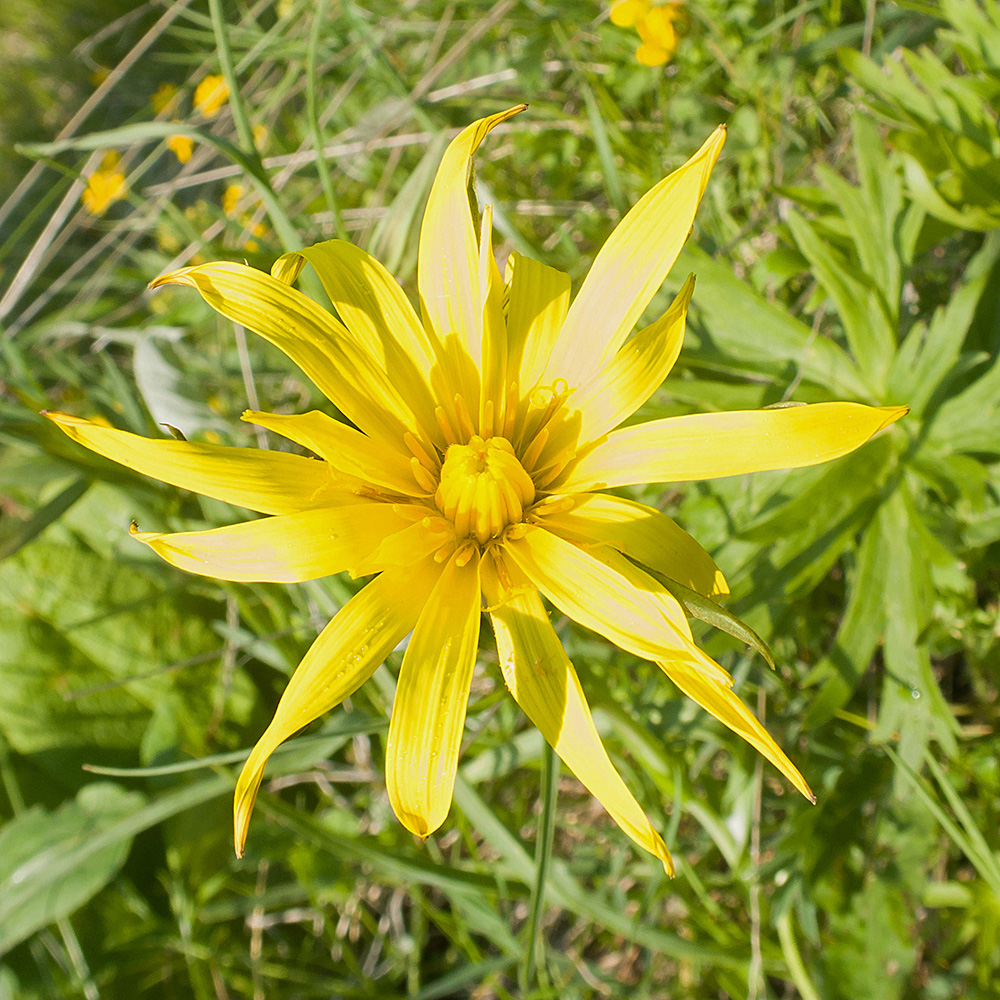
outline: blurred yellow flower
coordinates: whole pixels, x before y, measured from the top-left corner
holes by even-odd
[[[178,134],[170,137],[167,141],[167,147],[173,152],[180,163],[185,164],[191,159],[193,151],[193,143],[192,139],[185,135]]]
[[[253,237],[261,238],[266,234],[267,228],[263,222],[256,222],[249,226],[249,230]],[[244,244],[245,249],[253,254],[259,250],[259,245],[256,238],[247,238]],[[244,226],[249,224],[245,221]]]
[[[208,75],[202,79],[196,88],[193,99],[194,109],[205,117],[210,118],[215,116],[228,100],[229,89],[224,77],[220,75]]]
[[[732,690],[730,675],[697,647],[673,584],[710,602],[729,593],[724,577],[707,552],[666,514],[605,491],[645,482],[677,482],[816,464],[850,452],[906,411],[835,402],[750,411],[700,413],[622,426],[657,390],[679,354],[694,277],[659,318],[630,336],[683,247],[726,135],[721,126],[686,164],[653,187],[611,233],[572,302],[568,275],[514,252],[501,278],[494,255],[490,204],[477,234],[467,192],[473,154],[491,129],[524,109],[522,105],[474,122],[448,145],[430,191],[419,239],[419,316],[393,277],[373,257],[346,241],[333,240],[280,256],[269,273],[223,261],[184,268],[152,281],[193,287],[217,312],[277,345],[310,377],[346,420],[318,411],[295,415],[247,411],[243,419],[280,434],[318,456],[136,436],[64,414],[47,413],[73,440],[138,472],[267,515],[223,528],[170,534],[131,531],[173,566],[226,581],[300,582],[346,571],[357,577],[376,575],[326,625],[290,679],[271,723],[245,762],[234,796],[234,837],[240,855],[267,760],[281,742],[352,694],[412,631],[400,668],[385,751],[386,786],[392,807],[405,828],[424,838],[442,825],[450,809],[484,611],[493,625],[500,669],[513,697],[567,765],[627,835],[673,871],[669,851],[605,752],[580,682],[542,602],[663,671],[679,688],[755,747],[807,797],[813,796],[800,773]],[[336,314],[291,287],[307,262],[315,269]]]
[[[222,208],[225,215],[232,218],[236,215],[239,203],[244,193],[244,189],[242,184],[234,183],[227,186],[223,194],[221,201]]]
[[[612,23],[624,27],[635,27],[642,41],[635,53],[637,61],[646,66],[654,67],[667,64],[678,46],[677,24],[686,16],[681,2],[671,2],[654,6],[646,0],[622,0],[612,7],[609,16]]]
[[[252,127],[252,133],[255,147],[259,151],[263,151],[269,140],[269,129],[263,124],[259,124]]]
[[[127,192],[127,185],[125,176],[118,168],[120,158],[115,151],[108,151],[104,156],[100,167],[92,173],[82,194],[81,199],[83,206],[92,216],[102,216],[113,203],[124,198]]]
[[[159,115],[164,112],[175,98],[178,92],[177,86],[168,82],[161,82],[156,90],[150,99],[150,103],[155,114]]]

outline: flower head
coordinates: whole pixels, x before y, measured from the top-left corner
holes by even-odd
[[[120,158],[115,151],[109,150],[104,156],[100,167],[90,175],[81,197],[84,208],[93,216],[102,216],[113,203],[124,198],[127,192],[127,184],[125,176],[118,168]]]
[[[408,829],[424,838],[440,826],[449,811],[484,609],[492,624],[503,677],[514,698],[570,768],[629,836],[671,868],[669,852],[603,749],[577,675],[550,621],[543,598],[562,613],[664,671],[682,690],[770,759],[804,795],[812,796],[802,776],[731,689],[730,675],[695,645],[685,613],[664,580],[711,599],[728,593],[723,575],[705,550],[666,514],[602,491],[647,481],[673,482],[808,465],[841,456],[902,415],[906,408],[830,403],[658,419],[616,430],[659,387],[679,353],[693,278],[663,315],[628,339],[684,244],[726,133],[720,127],[690,160],[647,193],[614,230],[572,302],[569,276],[514,252],[502,279],[493,255],[490,205],[476,230],[467,189],[472,155],[491,129],[524,109],[520,106],[473,123],[447,147],[429,197],[419,241],[419,316],[397,283],[373,257],[347,242],[334,240],[286,254],[266,273],[235,263],[210,263],[178,270],[152,283],[190,285],[221,314],[256,331],[287,354],[352,423],[316,411],[294,416],[247,411],[244,419],[284,436],[317,456],[143,438],[63,414],[47,414],[75,440],[144,474],[267,514],[244,524],[179,534],[132,531],[172,565],[225,580],[295,582],[344,571],[375,576],[325,627],[292,676],[271,723],[244,765],[235,796],[235,846],[240,854],[267,758],[282,741],[356,691],[408,633],[386,745],[386,786],[395,813]],[[291,285],[307,262],[316,270],[339,320]]]
[[[677,26],[684,17],[683,4],[677,1],[654,6],[646,0],[619,0],[610,10],[609,18],[615,25],[623,27],[635,27],[642,41],[635,53],[637,62],[652,67],[665,65],[670,59],[678,46]]]
[[[182,164],[189,162],[193,153],[193,140],[186,135],[178,134],[169,137],[167,141],[167,148],[173,152],[179,162]]]
[[[223,75],[207,75],[200,81],[195,90],[193,98],[194,109],[205,117],[210,118],[214,117],[227,102],[229,95],[229,88]]]

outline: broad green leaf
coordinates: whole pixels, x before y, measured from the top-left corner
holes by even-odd
[[[673,270],[675,276],[693,272],[697,275],[697,286],[691,309],[698,319],[698,332],[702,342],[691,354],[696,358],[735,360],[740,370],[776,378],[789,385],[797,375],[826,389],[840,399],[871,400],[870,392],[858,370],[846,353],[829,339],[813,337],[811,329],[792,316],[786,309],[763,298],[734,274],[728,265],[714,261],[698,248],[686,247]]]
[[[807,728],[817,727],[827,721],[847,703],[869,666],[884,630],[884,613],[881,601],[889,574],[889,568],[884,557],[885,546],[880,536],[880,519],[875,517],[865,533],[858,552],[856,568],[849,582],[848,600],[832,647],[806,678],[804,683],[822,682],[821,686],[811,700],[803,725]]]
[[[37,805],[6,823],[0,830],[0,956],[36,931],[69,915],[86,902],[114,877],[125,860],[131,841],[131,834],[107,839],[106,834],[121,819],[136,812],[142,805],[142,796],[111,783],[101,782],[83,787],[74,800],[65,802],[52,814]],[[103,835],[108,841],[95,850],[92,843]]]
[[[922,759],[927,743],[934,738],[950,756],[957,751],[955,736],[956,723],[934,676],[928,649],[921,639],[930,617],[932,594],[927,557],[919,540],[920,534],[914,525],[910,505],[900,489],[883,505],[879,513],[880,533],[885,542],[882,555],[890,569],[881,601],[886,623],[884,650],[885,670],[881,703],[874,738],[881,742],[899,739],[899,755],[910,764],[918,763]]]

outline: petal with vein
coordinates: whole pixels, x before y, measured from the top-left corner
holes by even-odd
[[[718,683],[686,663],[674,661],[659,662],[660,667],[685,694],[756,749],[788,778],[797,790],[815,804],[816,798],[798,770],[776,743],[753,714],[729,687]]]
[[[694,644],[687,620],[677,601],[656,581],[613,551],[590,553],[539,526],[529,526],[523,538],[505,541],[502,551],[557,608],[580,624],[602,635],[623,649],[649,660],[682,659],[725,682],[729,675]]]
[[[473,155],[487,134],[497,125],[524,110],[523,104],[479,120],[462,130],[446,149],[430,192],[420,233],[418,253],[418,287],[424,320],[443,342],[449,335],[456,335],[479,368],[482,319],[482,302],[479,286],[479,245],[470,207],[468,187]]]
[[[522,395],[530,391],[540,379],[569,308],[571,285],[569,275],[515,252],[511,254],[507,265],[509,273],[508,348],[509,365],[512,379],[516,374]]]
[[[450,559],[418,619],[403,659],[393,706],[386,750],[386,785],[392,808],[404,827],[424,839],[444,822],[450,808],[474,665],[476,660],[481,617],[479,555],[460,567],[455,556]]]
[[[305,261],[313,266],[337,313],[361,345],[383,365],[392,383],[397,386],[427,432],[435,428],[434,403],[429,386],[429,375],[435,361],[434,348],[420,320],[399,284],[377,259],[347,241],[331,240],[282,255],[271,268],[272,276],[286,284],[294,283]]]
[[[242,856],[252,809],[268,759],[281,742],[355,692],[370,676],[413,627],[441,571],[433,560],[427,560],[402,570],[384,573],[368,584],[342,608],[316,639],[297,668],[283,694],[271,723],[248,757],[237,783],[234,802],[234,837],[237,856]]]
[[[552,484],[553,491],[580,492],[639,483],[677,482],[722,477],[760,471],[796,468],[821,463],[849,453],[909,411],[905,406],[873,407],[856,403],[834,402],[796,405],[769,409],[698,414],[656,420],[612,432],[606,440],[565,470]]]
[[[417,421],[377,358],[342,324],[303,293],[256,269],[236,263],[214,262],[178,270],[152,281],[150,288],[177,283],[195,288],[212,308],[233,321],[251,329],[283,351],[350,420],[366,433],[389,440],[401,440],[406,430],[418,431]]]
[[[551,506],[555,512],[548,515],[544,504],[536,508],[535,515],[543,527],[574,542],[608,545],[634,560],[705,596],[714,597],[728,594],[729,590],[722,572],[701,545],[670,518],[656,509],[622,498],[596,493],[575,495],[573,508],[565,511],[557,496]]]
[[[720,126],[692,158],[645,194],[618,225],[598,253],[570,309],[547,366],[548,378],[564,377],[572,387],[582,384],[610,359],[626,339],[668,273],[691,230],[695,213],[725,140],[725,126]]]
[[[259,449],[230,447],[169,439],[151,439],[59,412],[43,411],[44,415],[75,441],[94,452],[146,476],[204,495],[266,514],[284,514],[313,509],[334,504],[343,492],[335,487],[327,463],[304,457]]]
[[[354,503],[324,509],[280,515],[203,531],[173,533],[131,532],[134,537],[148,545],[167,562],[189,572],[229,581],[291,583],[314,579],[346,571],[351,572],[374,552],[385,537],[406,527],[411,522],[399,515],[391,504],[370,502],[355,498]]]
[[[618,773],[608,756],[594,725],[589,706],[575,671],[550,623],[537,592],[522,593],[502,604],[503,589],[490,581],[492,558],[483,562],[483,584],[488,604],[496,607],[491,613],[501,669],[509,690],[524,712],[574,774],[601,803],[613,819],[630,838],[659,859],[670,876],[674,873],[669,851]]]
[[[246,410],[241,419],[271,430],[313,451],[328,463],[334,472],[408,496],[425,496],[427,491],[416,484],[407,458],[379,438],[372,438],[320,411],[286,415]]]

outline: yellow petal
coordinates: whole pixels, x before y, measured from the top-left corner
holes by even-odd
[[[304,294],[261,271],[236,263],[215,262],[178,270],[152,281],[151,289],[168,283],[194,287],[211,307],[228,318],[255,331],[283,351],[351,421],[367,434],[389,440],[402,440],[405,431],[417,431],[417,421],[378,360],[344,326]]]
[[[416,484],[408,458],[380,439],[370,437],[320,411],[313,411],[303,414],[284,415],[248,410],[242,415],[242,419],[271,430],[310,449],[326,461],[334,472],[408,496],[424,496],[429,492]]]
[[[781,771],[804,796],[812,802],[817,801],[801,774],[767,732],[753,714],[727,686],[716,682],[688,664],[676,661],[666,661],[659,664],[663,670],[685,694],[729,728],[743,738]]]
[[[421,229],[418,254],[418,285],[422,311],[425,321],[441,341],[455,334],[478,368],[480,362],[480,348],[482,328],[482,301],[479,285],[479,243],[472,218],[467,187],[470,175],[473,154],[486,136],[495,126],[524,110],[527,105],[518,105],[495,115],[478,120],[463,130],[447,147],[438,170],[429,196]]]
[[[649,660],[683,659],[725,682],[729,675],[693,643],[686,618],[675,598],[653,579],[613,551],[590,553],[540,527],[528,526],[523,537],[505,542],[502,550],[518,568],[557,608],[582,625],[602,635],[623,649]]]
[[[497,266],[492,243],[492,205],[486,205],[483,210],[480,238],[479,271],[479,283],[482,299],[481,307],[482,323],[482,384],[479,419],[480,435],[486,438],[503,433],[506,400],[507,364],[507,331],[502,309],[503,283]]]
[[[709,555],[695,539],[659,510],[625,499],[603,494],[582,494],[572,498],[556,498],[535,508],[535,516],[543,527],[573,542],[608,545],[630,558],[706,596],[715,598],[730,593],[722,573]]]
[[[424,328],[401,287],[376,258],[347,241],[332,240],[283,255],[272,266],[272,276],[287,284],[292,284],[306,261],[313,266],[337,313],[358,341],[385,369],[392,383],[397,386],[427,432],[435,430],[434,405],[429,386],[430,373],[435,361],[434,348]]]
[[[456,556],[451,558],[423,609],[405,653],[396,690],[386,748],[386,784],[390,802],[401,823],[417,836],[426,837],[442,824],[450,808],[472,676],[477,654],[481,615],[478,553],[461,567]]]
[[[644,42],[635,49],[635,59],[642,65],[653,68],[665,65],[669,61],[670,55],[673,49],[669,50],[663,49],[659,45],[649,42]]]
[[[400,516],[391,504],[370,502],[356,498],[354,503],[318,510],[276,516],[205,531],[160,534],[132,530],[133,536],[148,545],[167,562],[189,572],[229,581],[294,583],[352,570],[376,550],[385,536],[403,530],[411,521]]]
[[[613,4],[610,11],[609,18],[614,25],[625,27],[630,27],[636,24],[637,20],[644,16],[649,11],[650,7],[648,0],[621,0]]]
[[[569,275],[527,257],[512,252],[508,262],[510,296],[507,322],[509,365],[512,377],[516,375],[521,393],[525,394],[535,387],[542,375],[569,308],[571,285]]]
[[[632,840],[660,859],[667,873],[673,876],[673,865],[666,846],[612,764],[596,730],[591,713],[577,675],[549,621],[537,592],[522,593],[502,604],[505,589],[496,580],[491,557],[483,562],[483,587],[491,613],[501,669],[508,688],[519,705],[564,762]],[[509,576],[514,567],[505,567]]]
[[[662,316],[625,343],[605,366],[573,394],[570,401],[570,409],[578,409],[582,415],[578,441],[581,446],[601,437],[639,409],[665,380],[679,355],[684,335],[687,310],[694,290],[694,276],[691,274],[668,309]]]
[[[659,49],[664,51],[665,58],[677,48],[677,36],[673,26],[671,12],[665,7],[654,7],[637,24],[637,31],[644,42]]]
[[[546,370],[548,379],[565,378],[571,386],[579,386],[600,369],[626,339],[668,273],[689,234],[697,207],[726,137],[725,127],[721,125],[688,162],[651,189],[628,213],[601,248],[567,316]]]
[[[169,439],[151,439],[59,412],[45,411],[45,415],[76,442],[101,455],[144,475],[207,496],[267,514],[283,514],[314,509],[334,503],[341,492],[335,488],[326,463],[295,455],[257,449],[228,447]]]
[[[396,572],[382,574],[366,586],[341,609],[312,645],[294,673],[279,703],[271,723],[248,757],[236,786],[234,806],[234,837],[237,856],[242,856],[251,813],[268,758],[281,742],[352,694],[363,684],[413,627],[442,569],[432,559]]]
[[[796,468],[821,463],[853,451],[880,430],[904,416],[908,407],[872,407],[855,403],[835,402],[757,410],[698,414],[657,420],[611,432],[607,440],[558,476],[551,488],[567,492],[582,492],[630,484],[698,480],[770,470]]]

